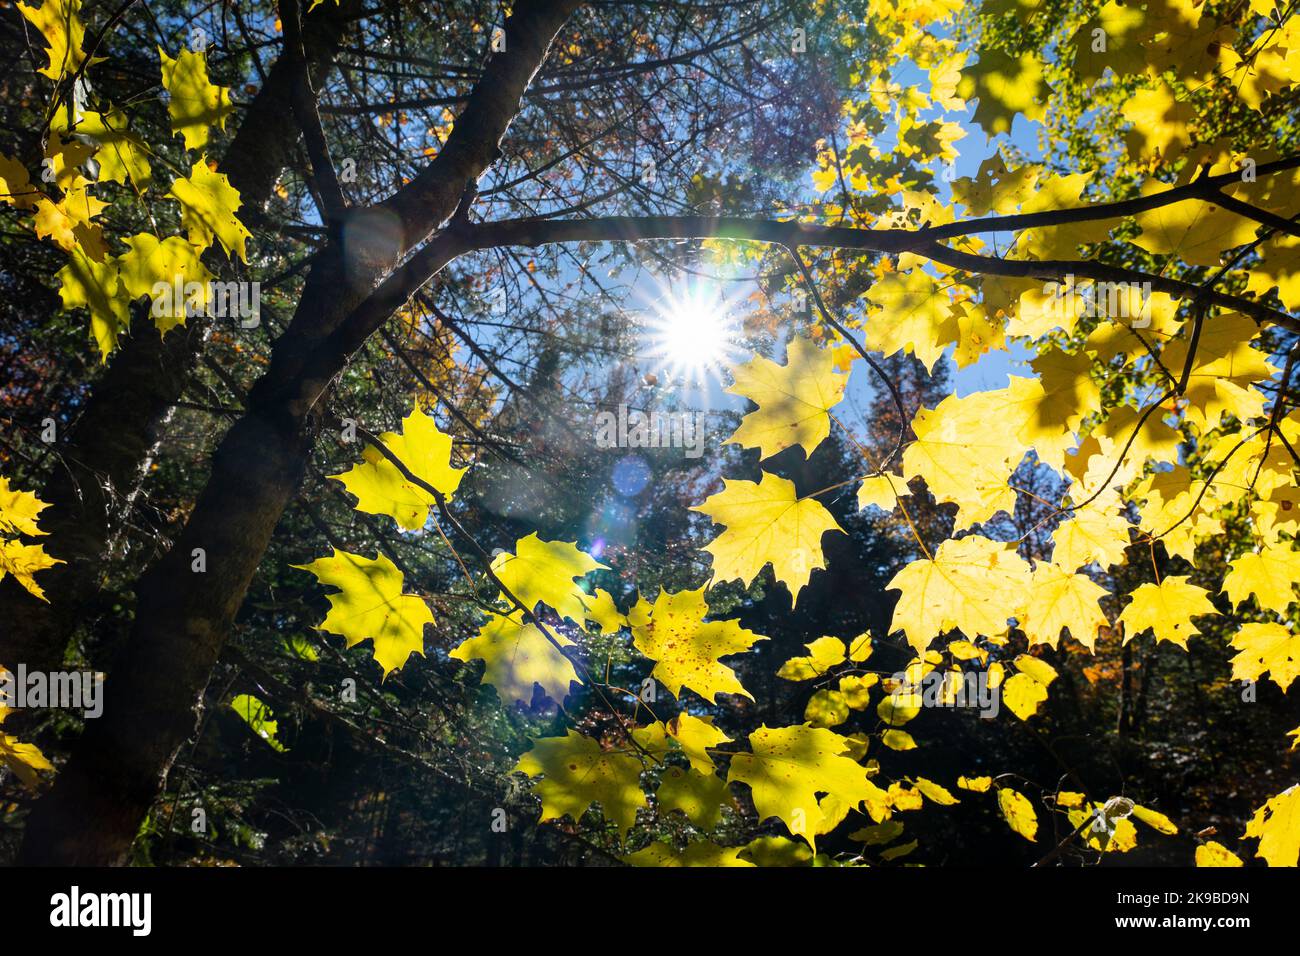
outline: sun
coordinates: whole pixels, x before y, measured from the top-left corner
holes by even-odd
[[[734,338],[736,333],[730,305],[715,286],[691,285],[677,290],[666,290],[654,307],[651,320],[646,325],[646,354],[672,377],[698,381],[707,376],[716,376],[720,366],[731,361],[735,347]]]

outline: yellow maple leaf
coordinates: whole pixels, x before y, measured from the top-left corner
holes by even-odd
[[[948,395],[933,410],[921,408],[912,420],[912,429],[917,438],[903,452],[903,474],[907,481],[920,477],[937,500],[957,503],[958,509],[955,530],[962,530],[976,523],[987,521],[1000,511],[1011,512],[1017,497],[1007,483],[1012,470],[1024,455],[1026,447],[1014,427],[1003,427],[1003,418],[1012,395],[1010,389],[976,392],[963,397]]]
[[[412,653],[423,654],[423,634],[425,625],[433,623],[433,616],[423,599],[402,593],[404,581],[402,573],[387,556],[380,554],[373,559],[335,549],[331,556],[317,559],[309,564],[292,566],[313,573],[321,584],[338,588],[339,592],[328,595],[330,610],[317,629],[344,636],[348,648],[370,639],[373,643],[373,655],[387,677],[393,670],[401,668]]]
[[[948,345],[958,340],[961,332],[948,290],[938,285],[934,279],[918,267],[906,273],[891,273],[876,282],[867,293],[866,298],[878,308],[867,321],[866,344],[870,349],[890,355],[900,351],[915,355],[928,369],[932,370]]]
[[[1223,589],[1235,606],[1242,604],[1253,594],[1258,600],[1260,607],[1283,613],[1299,599],[1294,590],[1295,583],[1300,580],[1300,551],[1292,550],[1290,541],[1283,541],[1254,553],[1243,554],[1230,563],[1230,572],[1225,576]]]
[[[693,842],[680,852],[665,843],[656,842],[636,852],[623,857],[625,862],[637,867],[752,867],[757,865],[739,856],[746,847],[725,847],[706,840]]]
[[[170,236],[162,240],[148,233],[141,233],[123,240],[129,249],[116,259],[121,295],[131,302],[142,296],[149,296],[153,304],[151,312],[155,325],[162,334],[186,322],[190,310],[204,311],[210,303],[212,274],[202,263],[198,248],[179,236]],[[159,283],[164,290],[158,296]],[[180,294],[175,291],[179,284]]]
[[[18,7],[23,16],[33,24],[45,39],[47,46],[48,64],[37,71],[41,74],[56,81],[68,74],[74,73],[82,67],[86,59],[83,47],[85,28],[80,16],[81,0],[44,0],[40,8],[19,2]]]
[[[827,531],[844,531],[827,510],[813,498],[798,499],[793,481],[764,472],[759,483],[749,481],[724,479],[724,489],[691,509],[708,516],[725,529],[703,549],[712,555],[714,575],[718,581],[739,579],[748,585],[770,562],[777,580],[787,584],[796,603],[800,592],[807,584],[812,570],[825,567],[821,541]]]
[[[719,658],[748,651],[755,642],[768,639],[744,628],[736,621],[704,621],[709,609],[702,589],[672,593],[661,590],[653,604],[635,609],[629,616],[634,646],[648,658],[656,662],[651,674],[677,698],[684,685],[709,701],[715,701],[718,694],[736,694],[753,699],[737,679],[733,670],[720,662]]]
[[[894,610],[891,631],[902,631],[917,654],[922,654],[934,639],[949,630],[958,629],[969,638],[1000,635],[1009,629],[1008,618],[1019,617],[1027,597],[1031,581],[1029,565],[1006,545],[977,535],[957,540],[950,539],[943,542],[932,557],[912,562],[899,571],[885,587],[902,592]]]
[[[761,727],[749,736],[751,752],[732,756],[727,782],[748,784],[760,820],[776,817],[782,820],[794,836],[803,836],[815,851],[815,836],[829,832],[852,810],[866,804],[868,813],[877,823],[890,815],[888,795],[868,779],[867,770],[847,755],[851,745],[846,738],[828,729],[800,725],[776,728]]]
[[[1266,801],[1262,807],[1258,808],[1246,827],[1245,836],[1259,839],[1256,856],[1264,858],[1270,866],[1295,867],[1300,857],[1300,785],[1296,785]]]
[[[1130,241],[1155,255],[1173,255],[1191,265],[1213,267],[1219,264],[1225,251],[1250,242],[1255,236],[1257,224],[1223,208],[1200,200],[1193,199],[1172,203],[1138,214],[1135,219],[1143,232]],[[1141,190],[1144,196],[1161,192],[1170,187],[1152,180]]]
[[[498,580],[517,597],[531,613],[540,602],[561,616],[580,624],[600,611],[601,599],[586,592],[576,579],[596,570],[608,567],[577,548],[576,543],[542,541],[535,532],[517,541],[514,555],[504,551],[494,558],[491,567]]]
[[[760,407],[747,415],[726,443],[759,449],[764,459],[799,444],[810,455],[830,433],[829,410],[842,399],[849,375],[835,371],[836,357],[833,350],[820,348],[807,338],[796,337],[787,345],[786,364],[782,366],[760,355],[731,369],[734,381],[726,391],[749,399]]]
[[[186,149],[200,149],[208,143],[212,124],[224,129],[225,118],[235,111],[226,88],[213,85],[209,80],[205,53],[183,50],[174,60],[159,46],[162,82],[169,95],[168,106],[173,134],[182,134]]]
[[[147,147],[139,137],[130,132],[128,119],[120,110],[109,108],[103,111],[84,110],[77,114],[75,127],[69,128],[65,110],[58,110],[51,121],[51,130],[63,133],[75,133],[93,140],[97,146],[95,159],[99,166],[97,182],[112,181],[125,184],[128,179],[139,189],[145,188],[152,180]]]
[[[1300,673],[1300,639],[1281,623],[1245,623],[1231,640],[1232,646],[1240,652],[1231,659],[1233,680],[1254,681],[1268,671],[1273,681],[1285,692]]]
[[[1098,603],[1108,593],[1088,577],[1074,573],[1054,564],[1041,563],[1032,571],[1030,592],[1025,607],[1024,620],[1019,624],[1031,644],[1046,643],[1055,648],[1063,631],[1068,629],[1072,637],[1092,651],[1098,629],[1109,624]]]
[[[1066,570],[1075,570],[1081,566],[1095,562],[1103,569],[1123,562],[1125,550],[1130,541],[1129,530],[1131,526],[1124,516],[1113,509],[1093,506],[1074,511],[1070,519],[1062,522],[1052,533],[1053,546],[1052,559],[1054,564]]]
[[[637,810],[647,805],[646,795],[640,786],[641,762],[628,752],[602,749],[598,742],[569,729],[565,736],[535,739],[531,750],[522,755],[514,769],[531,777],[544,776],[541,781],[534,783],[533,791],[543,802],[540,822],[570,816],[576,824],[593,803],[599,804],[606,820],[614,824],[622,839],[635,821]]]
[[[503,704],[518,701],[529,707],[534,699],[534,685],[539,685],[544,695],[562,705],[573,684],[581,680],[571,661],[534,625],[525,623],[513,616],[491,614],[475,636],[467,639],[448,653],[450,657],[462,661],[481,660],[485,662],[483,681],[495,687]],[[573,643],[562,634],[551,630],[556,642],[563,646],[569,646]]]
[[[1045,115],[1045,101],[1050,89],[1044,81],[1042,62],[1031,52],[1017,56],[998,50],[985,48],[980,51],[978,62],[965,66],[956,93],[965,100],[978,99],[974,119],[990,136],[1010,132],[1014,118],[1018,115],[1027,120],[1041,120]]]
[[[396,466],[376,447],[368,445],[363,453],[364,462],[331,477],[340,481],[357,499],[356,510],[393,517],[401,528],[414,531],[423,528],[428,519],[429,508],[436,502],[435,496],[407,479]],[[455,492],[466,469],[451,467],[450,460],[452,438],[441,431],[432,417],[416,407],[403,421],[401,433],[385,432],[379,436],[380,441],[419,479],[449,498]]]
[[[228,177],[209,168],[205,158],[201,157],[193,166],[189,178],[175,178],[167,195],[181,204],[181,221],[190,242],[200,248],[207,248],[216,239],[228,255],[236,255],[246,263],[246,241],[252,235],[235,214],[241,205],[239,192],[229,183]]]
[[[69,260],[56,275],[60,282],[60,298],[64,309],[86,308],[90,315],[92,335],[99,349],[103,362],[116,347],[118,338],[129,326],[128,301],[121,293],[117,262],[111,259],[96,263],[79,249],[74,249]]]
[[[1124,643],[1148,629],[1152,629],[1157,641],[1170,641],[1186,650],[1187,638],[1199,633],[1191,621],[1191,617],[1214,615],[1218,613],[1208,599],[1209,592],[1198,586],[1190,584],[1187,576],[1167,576],[1160,584],[1144,583],[1131,593],[1132,601],[1120,614],[1119,623],[1125,626]]]
[[[689,760],[692,767],[701,773],[712,773],[716,768],[710,753],[722,744],[733,740],[722,731],[713,725],[713,717],[696,717],[683,711],[667,723],[666,730],[678,743]]]

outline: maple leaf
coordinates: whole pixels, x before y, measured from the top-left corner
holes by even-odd
[[[1008,618],[1019,617],[1031,583],[1030,566],[1006,545],[977,535],[957,540],[949,539],[940,544],[932,559],[915,560],[899,571],[885,587],[902,592],[893,613],[891,632],[901,630],[918,655],[922,654],[934,639],[950,629],[959,629],[968,637],[1001,635],[1009,629]]]
[[[1219,265],[1225,251],[1251,241],[1255,236],[1257,224],[1219,206],[1193,199],[1167,204],[1137,215],[1136,220],[1143,232],[1129,241],[1156,255],[1175,255],[1188,264],[1212,267]],[[1142,190],[1143,196],[1159,193],[1169,187],[1152,180]]]
[[[1264,805],[1257,809],[1245,830],[1245,836],[1259,838],[1256,856],[1266,859],[1269,866],[1295,867],[1300,859],[1300,785],[1296,785],[1266,801]]]
[[[739,579],[748,585],[770,562],[776,579],[789,588],[796,603],[813,570],[826,567],[820,540],[827,531],[844,531],[827,510],[813,498],[797,499],[794,482],[763,472],[759,483],[743,480],[724,479],[724,489],[690,510],[705,514],[725,529],[703,549],[711,553],[715,577],[719,581]]]
[[[1195,849],[1195,866],[1200,867],[1240,867],[1244,865],[1241,859],[1221,844],[1214,841],[1208,841]]]
[[[866,804],[869,815],[877,822],[889,816],[888,795],[869,780],[866,769],[847,755],[851,746],[847,738],[823,728],[797,725],[777,728],[760,727],[749,736],[751,752],[732,756],[727,782],[749,784],[760,821],[773,816],[783,820],[793,835],[804,837],[815,851],[815,836],[831,831],[850,811]]]
[[[981,49],[978,62],[966,66],[957,88],[958,95],[967,100],[978,98],[974,119],[990,136],[1010,132],[1014,118],[1019,115],[1028,120],[1040,120],[1045,116],[1044,97],[1051,90],[1044,81],[1042,64],[1032,52],[1016,56],[999,50]]]
[[[531,613],[539,603],[548,606],[560,616],[580,624],[591,615],[600,612],[601,599],[588,593],[575,580],[593,571],[609,568],[576,547],[576,543],[542,541],[535,532],[517,541],[514,555],[504,551],[493,559],[491,568],[498,580],[517,597]]]
[[[173,135],[180,132],[186,149],[200,149],[208,144],[212,124],[224,129],[225,118],[235,111],[226,88],[213,85],[209,80],[205,53],[183,50],[174,60],[159,46],[159,53],[163,85],[169,94],[168,107]]]
[[[645,867],[752,867],[757,865],[744,859],[739,855],[745,847],[724,847],[708,841],[695,841],[679,852],[667,844],[656,842],[636,852],[623,857],[624,861],[634,866]]]
[[[887,513],[891,512],[895,509],[898,497],[910,493],[901,475],[883,473],[864,477],[857,493],[857,497],[859,509],[864,509],[869,506],[874,506]]]
[[[391,460],[373,445],[367,445],[362,456],[365,461],[341,473],[329,477],[340,481],[357,499],[356,509],[368,513],[393,517],[401,528],[412,531],[421,530],[427,521],[429,509],[436,501],[435,496],[407,479]],[[466,469],[452,467],[450,463],[452,439],[439,429],[434,418],[416,407],[402,422],[402,433],[386,432],[378,436],[383,445],[399,459],[411,473],[448,498],[455,492]]]
[[[702,589],[672,593],[661,590],[652,606],[642,601],[629,615],[634,645],[643,655],[656,662],[651,675],[663,684],[674,697],[679,697],[682,686],[688,687],[707,700],[715,701],[718,694],[736,694],[753,699],[740,683],[733,670],[720,662],[718,658],[747,651],[757,642],[766,638],[744,628],[736,621],[703,621],[709,612]]]
[[[543,802],[540,822],[570,816],[576,824],[593,803],[599,804],[606,819],[614,824],[623,839],[635,821],[637,809],[647,806],[646,795],[639,785],[643,765],[636,757],[624,752],[603,750],[598,742],[569,729],[565,736],[535,739],[531,750],[523,755],[513,769],[532,777],[543,775],[543,779],[533,784],[533,791]]]
[[[1167,576],[1160,584],[1144,583],[1131,593],[1132,601],[1123,611],[1117,621],[1125,628],[1124,643],[1148,629],[1152,629],[1157,641],[1171,641],[1186,650],[1186,638],[1199,633],[1191,621],[1191,617],[1214,615],[1218,613],[1208,599],[1209,592],[1198,586],[1190,584],[1187,576]]]
[[[655,793],[657,806],[662,812],[680,811],[698,827],[704,830],[713,830],[720,823],[722,804],[730,799],[726,783],[713,773],[702,774],[693,769],[685,769],[678,767],[668,767],[661,773],[659,786]]]
[[[908,481],[920,476],[937,500],[957,503],[958,509],[955,531],[992,518],[997,512],[1014,510],[1016,496],[1007,483],[1013,468],[1025,454],[1025,445],[1013,427],[990,427],[991,422],[1003,422],[1010,389],[972,393],[964,397],[949,394],[933,410],[921,408],[912,420],[912,429],[917,438],[903,452],[903,474]]]
[[[189,177],[174,179],[167,196],[181,204],[181,225],[187,232],[189,242],[200,248],[207,248],[216,239],[228,255],[236,255],[246,263],[246,241],[252,235],[234,213],[241,207],[240,194],[229,182],[228,177],[209,168],[206,158],[201,157],[193,166]]]
[[[64,562],[48,555],[42,546],[22,543],[16,536],[21,535],[38,536],[46,534],[38,525],[38,514],[48,506],[33,493],[12,488],[8,478],[0,476],[0,562],[0,579],[11,574],[21,586],[35,597],[48,602],[43,590],[35,581],[34,575],[41,570]]]
[[[32,744],[20,741],[14,736],[0,732],[0,764],[12,771],[26,787],[36,789],[40,783],[39,771],[52,771],[54,768],[38,747]],[[11,711],[10,707],[0,703],[0,723],[2,723]],[[0,666],[0,677],[8,681],[14,679],[8,670]]]
[[[732,739],[714,725],[712,717],[698,717],[682,712],[667,723],[666,730],[678,743],[696,771],[707,774],[713,772],[716,767],[709,752]]]
[[[1040,563],[1032,572],[1030,590],[1020,626],[1032,644],[1045,643],[1055,648],[1063,631],[1068,629],[1073,638],[1092,651],[1098,629],[1109,624],[1098,603],[1108,593],[1088,577],[1070,572],[1054,564]]]
[[[81,0],[45,0],[39,8],[19,2],[18,8],[22,15],[33,24],[45,39],[47,45],[48,64],[37,72],[57,82],[65,75],[77,72],[87,60],[83,49],[85,27],[80,16]],[[101,62],[99,58],[92,62]]]
[[[43,195],[30,181],[30,176],[26,168],[16,160],[0,154],[0,200],[19,209],[26,209],[35,207],[39,198]]]
[[[56,275],[60,282],[60,298],[65,310],[83,307],[90,313],[92,335],[99,349],[102,362],[116,348],[119,335],[129,327],[128,301],[120,292],[118,265],[115,260],[107,259],[103,262],[95,262],[79,250],[74,250],[69,260]]]
[[[1267,671],[1271,674],[1271,679],[1285,692],[1296,678],[1300,676],[1300,639],[1282,624],[1270,623],[1245,623],[1231,640],[1232,646],[1240,652],[1231,659],[1234,680],[1255,681]]]
[[[1017,791],[1005,787],[999,789],[997,794],[999,807],[1005,819],[1012,830],[1031,842],[1035,842],[1038,825],[1036,812],[1031,802],[1023,795]]]
[[[901,351],[914,355],[931,371],[948,345],[958,340],[960,333],[959,323],[947,290],[939,286],[931,276],[918,268],[906,273],[890,273],[875,283],[866,294],[867,299],[882,310],[869,320],[866,331],[866,343],[869,349],[889,355]]]
[[[191,310],[197,312],[207,309],[210,300],[212,273],[203,265],[197,248],[180,237],[170,236],[162,240],[148,233],[141,233],[123,240],[129,249],[115,260],[120,284],[120,295],[130,302],[147,295],[156,305],[150,312],[155,324],[161,334],[185,323]],[[159,283],[166,287],[166,293],[154,296]],[[182,290],[178,297],[174,291],[178,282]],[[156,308],[160,300],[167,308]]]
[[[448,653],[451,658],[467,662],[476,659],[485,661],[483,681],[495,687],[503,703],[518,701],[527,706],[532,704],[535,684],[540,687],[544,695],[562,705],[572,685],[581,681],[571,661],[533,624],[524,623],[512,616],[490,614],[476,636],[467,639]],[[562,634],[552,631],[555,641],[563,646],[571,646],[572,642]]]
[[[401,668],[412,653],[423,654],[423,633],[425,625],[433,623],[433,616],[423,599],[403,593],[404,578],[401,572],[386,555],[380,554],[374,559],[336,549],[332,555],[295,568],[311,572],[321,584],[338,588],[339,592],[328,595],[330,610],[317,629],[342,636],[349,648],[368,640],[373,641],[373,656],[382,668],[385,678],[394,670]]]
[[[1103,570],[1111,565],[1123,563],[1125,550],[1129,543],[1129,523],[1123,515],[1114,510],[1097,507],[1075,509],[1070,519],[1062,522],[1052,533],[1053,546],[1052,562],[1065,570],[1075,570],[1081,566],[1097,562]]]
[[[1258,600],[1260,606],[1283,613],[1299,599],[1294,590],[1295,583],[1300,580],[1300,551],[1292,550],[1290,542],[1282,542],[1257,552],[1244,554],[1231,562],[1229,573],[1225,576],[1223,589],[1235,606],[1242,604],[1253,594]]]
[[[51,130],[63,133],[74,133],[92,140],[97,144],[95,159],[98,164],[97,182],[111,181],[125,184],[129,180],[139,189],[144,189],[152,181],[152,172],[147,157],[148,150],[143,141],[129,130],[129,120],[120,110],[110,108],[103,111],[83,110],[77,115],[75,127],[68,127],[66,111],[58,110],[51,122]]]
[[[836,357],[833,350],[820,348],[809,339],[796,337],[787,344],[786,365],[782,366],[762,356],[756,356],[747,363],[732,367],[733,383],[726,391],[749,399],[760,407],[747,415],[726,443],[760,449],[760,458],[765,459],[795,445],[800,445],[809,456],[830,433],[829,410],[841,401],[849,376],[835,371]]]

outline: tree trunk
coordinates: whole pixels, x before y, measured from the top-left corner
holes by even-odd
[[[507,50],[489,62],[443,149],[423,173],[384,205],[354,214],[312,267],[292,322],[273,350],[271,365],[250,393],[246,413],[232,426],[215,453],[211,475],[176,544],[140,579],[135,626],[104,687],[104,715],[89,724],[48,794],[38,802],[28,822],[19,861],[28,864],[121,865],[127,858],[136,832],[154,800],[181,745],[194,731],[207,682],[243,597],[281,514],[296,490],[312,449],[315,413],[350,356],[405,298],[372,293],[402,255],[450,218],[465,191],[499,154],[499,142],[518,110],[521,97],[578,0],[524,0],[506,21]],[[461,250],[453,231],[435,237],[416,257],[429,277]],[[193,550],[204,549],[207,572],[191,571]],[[395,243],[390,225],[395,217],[403,227]]]

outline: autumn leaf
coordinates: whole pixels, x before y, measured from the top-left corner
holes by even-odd
[[[614,824],[621,840],[634,823],[638,809],[647,806],[646,795],[640,786],[641,762],[629,753],[603,749],[598,742],[570,729],[565,736],[535,739],[532,748],[520,758],[514,770],[532,777],[543,776],[542,780],[533,784],[533,791],[543,802],[540,822],[569,816],[576,823],[593,804],[599,804],[606,820]]]
[[[724,479],[724,489],[691,509],[706,515],[725,529],[704,549],[712,555],[715,579],[721,581],[738,579],[749,584],[770,562],[776,579],[786,584],[796,603],[800,592],[807,584],[812,570],[825,567],[821,541],[827,531],[843,531],[827,510],[813,498],[797,498],[793,481],[764,472],[759,483],[749,481]]]
[[[491,614],[475,636],[467,639],[448,653],[451,658],[463,661],[482,660],[486,663],[483,681],[494,686],[503,703],[519,702],[529,707],[534,699],[534,685],[540,687],[544,696],[563,704],[572,684],[581,680],[572,663],[555,644],[571,646],[573,642],[557,631],[551,631],[554,643],[535,625],[518,620],[515,615]]]
[[[230,101],[228,89],[213,85],[209,79],[205,52],[182,50],[174,60],[159,46],[159,53],[163,85],[169,95],[168,108],[173,132],[182,135],[186,149],[201,149],[209,143],[210,127],[214,125],[224,129],[225,119],[235,110]]]
[[[597,595],[588,594],[576,580],[606,566],[579,549],[571,542],[542,541],[535,532],[517,541],[514,554],[502,552],[493,559],[491,569],[498,580],[517,597],[528,611],[533,612],[539,603],[551,608],[560,616],[580,624],[593,614],[600,614],[604,601]]]
[[[1009,629],[1008,618],[1020,616],[1019,610],[1029,596],[1031,577],[1029,566],[1006,545],[978,536],[970,536],[959,540],[950,539],[941,544],[933,557],[914,561],[898,572],[885,587],[902,592],[894,610],[891,631],[902,631],[916,653],[921,655],[935,638],[949,630],[958,629],[969,638],[1002,634]]]
[[[1218,613],[1208,599],[1209,592],[1188,582],[1187,576],[1168,576],[1160,584],[1144,583],[1131,593],[1132,601],[1121,614],[1117,622],[1125,627],[1124,643],[1150,628],[1158,641],[1169,641],[1185,649],[1187,637],[1200,633],[1191,622],[1191,617],[1214,615]]]
[[[335,549],[331,556],[317,559],[309,564],[292,566],[313,573],[321,584],[336,587],[340,591],[328,595],[330,610],[318,629],[343,636],[349,649],[367,640],[372,640],[373,655],[387,677],[393,670],[400,669],[412,653],[423,654],[423,630],[435,619],[422,598],[403,593],[403,575],[388,557],[382,554],[373,559]]]
[[[1012,789],[1003,787],[998,790],[998,804],[1004,818],[1013,831],[1031,842],[1035,842],[1038,827],[1037,814],[1032,804],[1024,795]]]
[[[753,699],[736,677],[733,669],[719,662],[719,658],[748,651],[754,643],[766,638],[744,628],[736,621],[704,621],[709,609],[702,589],[672,593],[661,590],[653,605],[643,602],[629,614],[634,647],[656,663],[651,673],[674,697],[679,697],[682,687],[688,687],[707,700],[715,701],[718,694],[736,694]]]
[[[391,460],[374,446],[368,444],[362,455],[364,461],[341,473],[329,477],[340,481],[357,499],[356,509],[369,513],[393,517],[401,528],[413,531],[423,528],[428,519],[429,508],[436,502],[435,496],[407,479]],[[449,498],[454,494],[466,469],[452,467],[450,460],[453,439],[440,430],[432,416],[416,407],[403,421],[401,433],[385,432],[378,436],[383,445],[405,465],[409,472]]]
[[[45,0],[39,8],[19,2],[17,6],[22,15],[34,25],[44,38],[47,46],[48,64],[38,70],[40,74],[57,81],[65,75],[77,72],[86,62],[86,55],[83,49],[85,27],[80,16],[81,0]]]
[[[787,345],[786,365],[781,366],[760,355],[731,369],[734,381],[726,391],[747,398],[758,405],[758,409],[748,414],[726,443],[760,449],[761,458],[765,459],[795,445],[801,445],[806,455],[810,455],[830,433],[829,410],[842,399],[849,375],[836,372],[834,351],[817,346],[807,338],[795,337]]]
[[[189,178],[175,178],[166,197],[176,200],[181,205],[181,224],[186,231],[189,242],[201,249],[209,247],[215,239],[229,255],[237,255],[241,261],[247,262],[246,241],[252,235],[234,213],[241,207],[240,193],[231,185],[227,176],[210,169],[205,158],[201,157],[193,164]]]
[[[120,291],[118,263],[111,258],[97,263],[77,249],[57,274],[60,285],[60,298],[65,310],[84,308],[90,313],[92,335],[104,362],[117,345],[118,337],[129,328],[128,300]]]
[[[1269,866],[1295,867],[1300,859],[1300,784],[1266,800],[1264,805],[1257,809],[1245,830],[1245,837],[1260,839],[1256,855],[1266,860]]]
[[[760,820],[772,817],[780,818],[794,835],[804,837],[815,851],[816,836],[830,831],[852,810],[866,803],[868,814],[878,822],[889,815],[887,795],[869,781],[866,769],[844,754],[850,749],[846,739],[830,730],[798,725],[778,728],[761,727],[749,735],[751,753],[739,753],[732,757],[727,782],[749,784]]]
[[[1266,672],[1270,673],[1271,679],[1285,692],[1296,678],[1300,676],[1300,638],[1283,624],[1271,623],[1245,623],[1232,638],[1232,646],[1240,652],[1231,659],[1233,680],[1256,681]]]

